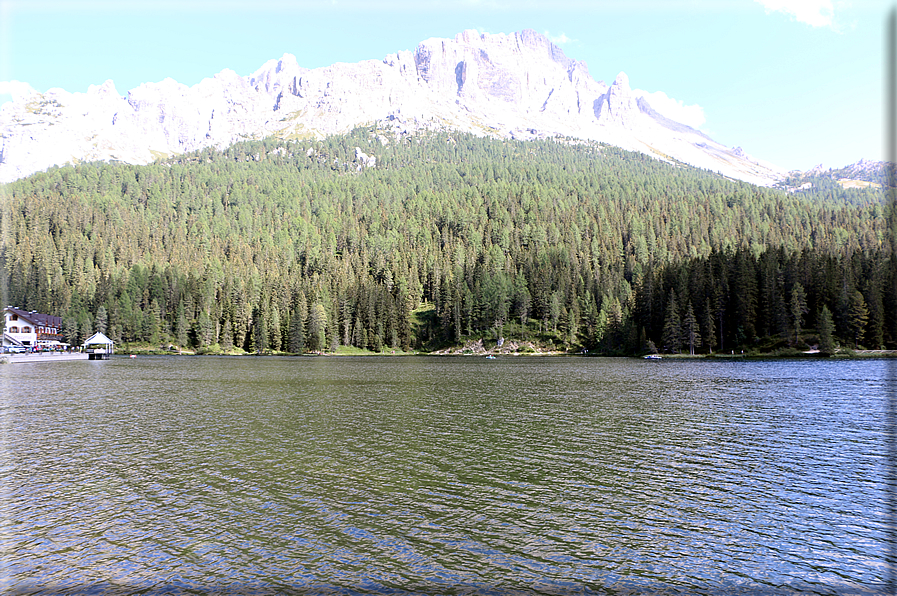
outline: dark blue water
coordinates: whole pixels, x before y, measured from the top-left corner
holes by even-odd
[[[472,594],[854,594],[883,593],[887,579],[886,402],[887,361],[790,361],[732,362],[567,358],[237,358],[143,357],[107,361],[2,366],[2,588],[13,594],[213,593]]]

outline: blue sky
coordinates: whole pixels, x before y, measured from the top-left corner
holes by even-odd
[[[884,0],[579,0],[415,0],[265,0],[249,1],[163,0],[0,0],[0,81],[22,81],[42,92],[56,86],[75,93],[111,78],[122,95],[139,84],[169,77],[190,86],[227,68],[247,76],[268,60],[290,52],[307,68],[379,58],[396,51],[414,49],[419,42],[430,37],[453,37],[465,28],[503,34],[530,28],[552,37],[570,57],[587,62],[592,77],[610,83],[621,70],[628,74],[632,87],[664,94],[682,103],[688,117],[715,140],[787,169],[809,169],[817,164],[837,168],[862,159],[883,159],[883,86],[885,18],[896,3]],[[0,83],[0,91],[10,91],[9,83]],[[12,96],[0,93],[0,103]]]

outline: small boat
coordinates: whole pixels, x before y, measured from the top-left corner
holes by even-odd
[[[490,354],[490,355],[487,356],[486,359],[495,359],[495,356]]]
[[[653,360],[659,360],[663,357],[657,354],[650,354],[643,357],[644,359]]]

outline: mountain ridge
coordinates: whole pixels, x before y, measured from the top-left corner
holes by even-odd
[[[379,60],[335,64],[317,69],[302,68],[291,53],[269,61],[244,78],[228,68],[190,87],[167,78],[157,83],[144,83],[120,97],[111,80],[82,94],[53,89],[5,104],[0,111],[0,182],[8,182],[54,165],[99,160],[116,160],[136,164],[208,147],[223,148],[244,139],[272,136],[283,138],[324,137],[376,122],[386,122],[397,134],[421,129],[458,130],[490,136],[526,140],[551,137],[566,137],[603,142],[670,161],[678,161],[760,185],[769,186],[785,177],[784,171],[715,142],[703,132],[669,117],[652,106],[645,92],[630,88],[628,75],[621,72],[610,85],[592,78],[585,63],[569,57],[557,45],[532,29],[506,35],[463,31],[453,39],[432,38],[421,42],[414,51],[398,51]]]

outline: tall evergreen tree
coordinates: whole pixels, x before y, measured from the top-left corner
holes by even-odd
[[[792,290],[790,306],[790,311],[792,322],[792,327],[794,331],[794,340],[795,344],[799,342],[799,335],[802,327],[803,317],[808,311],[806,294],[802,285],[796,281]]]
[[[854,346],[858,347],[861,339],[862,339],[869,315],[868,308],[861,292],[855,290],[850,298],[847,316],[848,327],[854,339]]]
[[[682,327],[684,342],[688,344],[690,355],[694,355],[696,346],[700,346],[701,338],[698,327],[698,323],[690,300],[688,300],[686,310],[686,315],[682,323]]]
[[[604,303],[597,315],[592,338],[592,348],[600,348],[604,343],[608,334],[608,310]]]
[[[195,342],[197,347],[203,347],[211,345],[214,341],[214,327],[213,322],[208,314],[203,309],[197,317],[194,328],[194,332]]]
[[[225,352],[230,352],[234,347],[232,325],[231,321],[226,317],[221,323],[221,331],[219,341],[220,348]]]
[[[526,280],[522,275],[518,275],[515,280],[514,291],[514,311],[516,316],[520,321],[521,326],[525,325],[530,313],[532,299],[526,284]]]
[[[734,265],[734,274],[735,278],[733,290],[734,306],[734,312],[740,323],[739,328],[736,332],[738,343],[752,342],[756,336],[757,287],[754,261],[748,251],[740,250],[736,253]]]
[[[186,318],[185,309],[183,301],[178,302],[175,327],[176,340],[179,346],[183,348],[188,345],[189,339],[189,326]]]
[[[327,328],[326,337],[329,341],[329,349],[335,353],[339,346],[339,336],[338,321],[335,316],[328,319],[328,326]],[[377,351],[382,351],[383,345],[382,340],[382,320],[378,320],[377,323],[378,329],[381,333],[378,333],[378,342]]]
[[[869,280],[869,284],[867,306],[869,313],[868,323],[866,329],[866,342],[869,347],[873,349],[882,349],[884,345],[884,337],[885,319],[884,302],[878,285],[873,280]]]
[[[96,312],[95,323],[95,328],[97,332],[105,334],[107,330],[108,316],[105,306],[100,305]]]
[[[712,353],[717,344],[715,329],[715,325],[714,312],[712,307],[710,298],[707,298],[704,311],[704,319],[703,334],[704,342],[707,347],[709,352]]]
[[[577,338],[579,323],[579,311],[577,302],[574,302],[570,309],[567,312],[567,319],[565,324],[567,337],[566,340],[569,344],[575,344]]]
[[[257,308],[253,316],[253,320],[251,332],[251,346],[253,351],[258,354],[264,353],[268,348],[268,343],[269,335],[267,325],[266,315],[262,308]]]
[[[558,292],[552,292],[549,305],[550,313],[551,328],[553,332],[557,332],[558,321],[560,320],[561,312],[561,307],[562,307]]]
[[[834,331],[834,325],[831,311],[824,305],[820,313],[818,322],[819,340],[819,344],[818,349],[825,354],[834,354],[835,348],[833,335]]]
[[[299,304],[290,319],[290,325],[288,351],[292,353],[301,353],[305,351],[306,344],[305,327],[305,322],[307,318],[307,313],[299,311],[305,304]]]
[[[63,335],[67,343],[72,346],[75,346],[79,344],[79,326],[77,320],[74,316],[67,316],[63,322]]]
[[[325,336],[328,323],[326,311],[323,305],[319,302],[315,302],[310,309],[308,325],[308,337],[307,341],[309,349],[313,351],[321,351],[325,349],[327,345]]]
[[[667,303],[666,315],[664,321],[664,325],[661,339],[663,348],[666,352],[678,353],[681,348],[681,342],[683,333],[675,289],[671,289]]]
[[[78,334],[80,343],[86,341],[93,333],[92,326],[88,316],[84,316],[79,324],[79,332]]]
[[[270,349],[278,352],[281,348],[281,340],[282,336],[281,321],[279,310],[276,305],[272,304],[269,310],[270,312],[270,323],[268,326],[269,339],[268,344]]]

